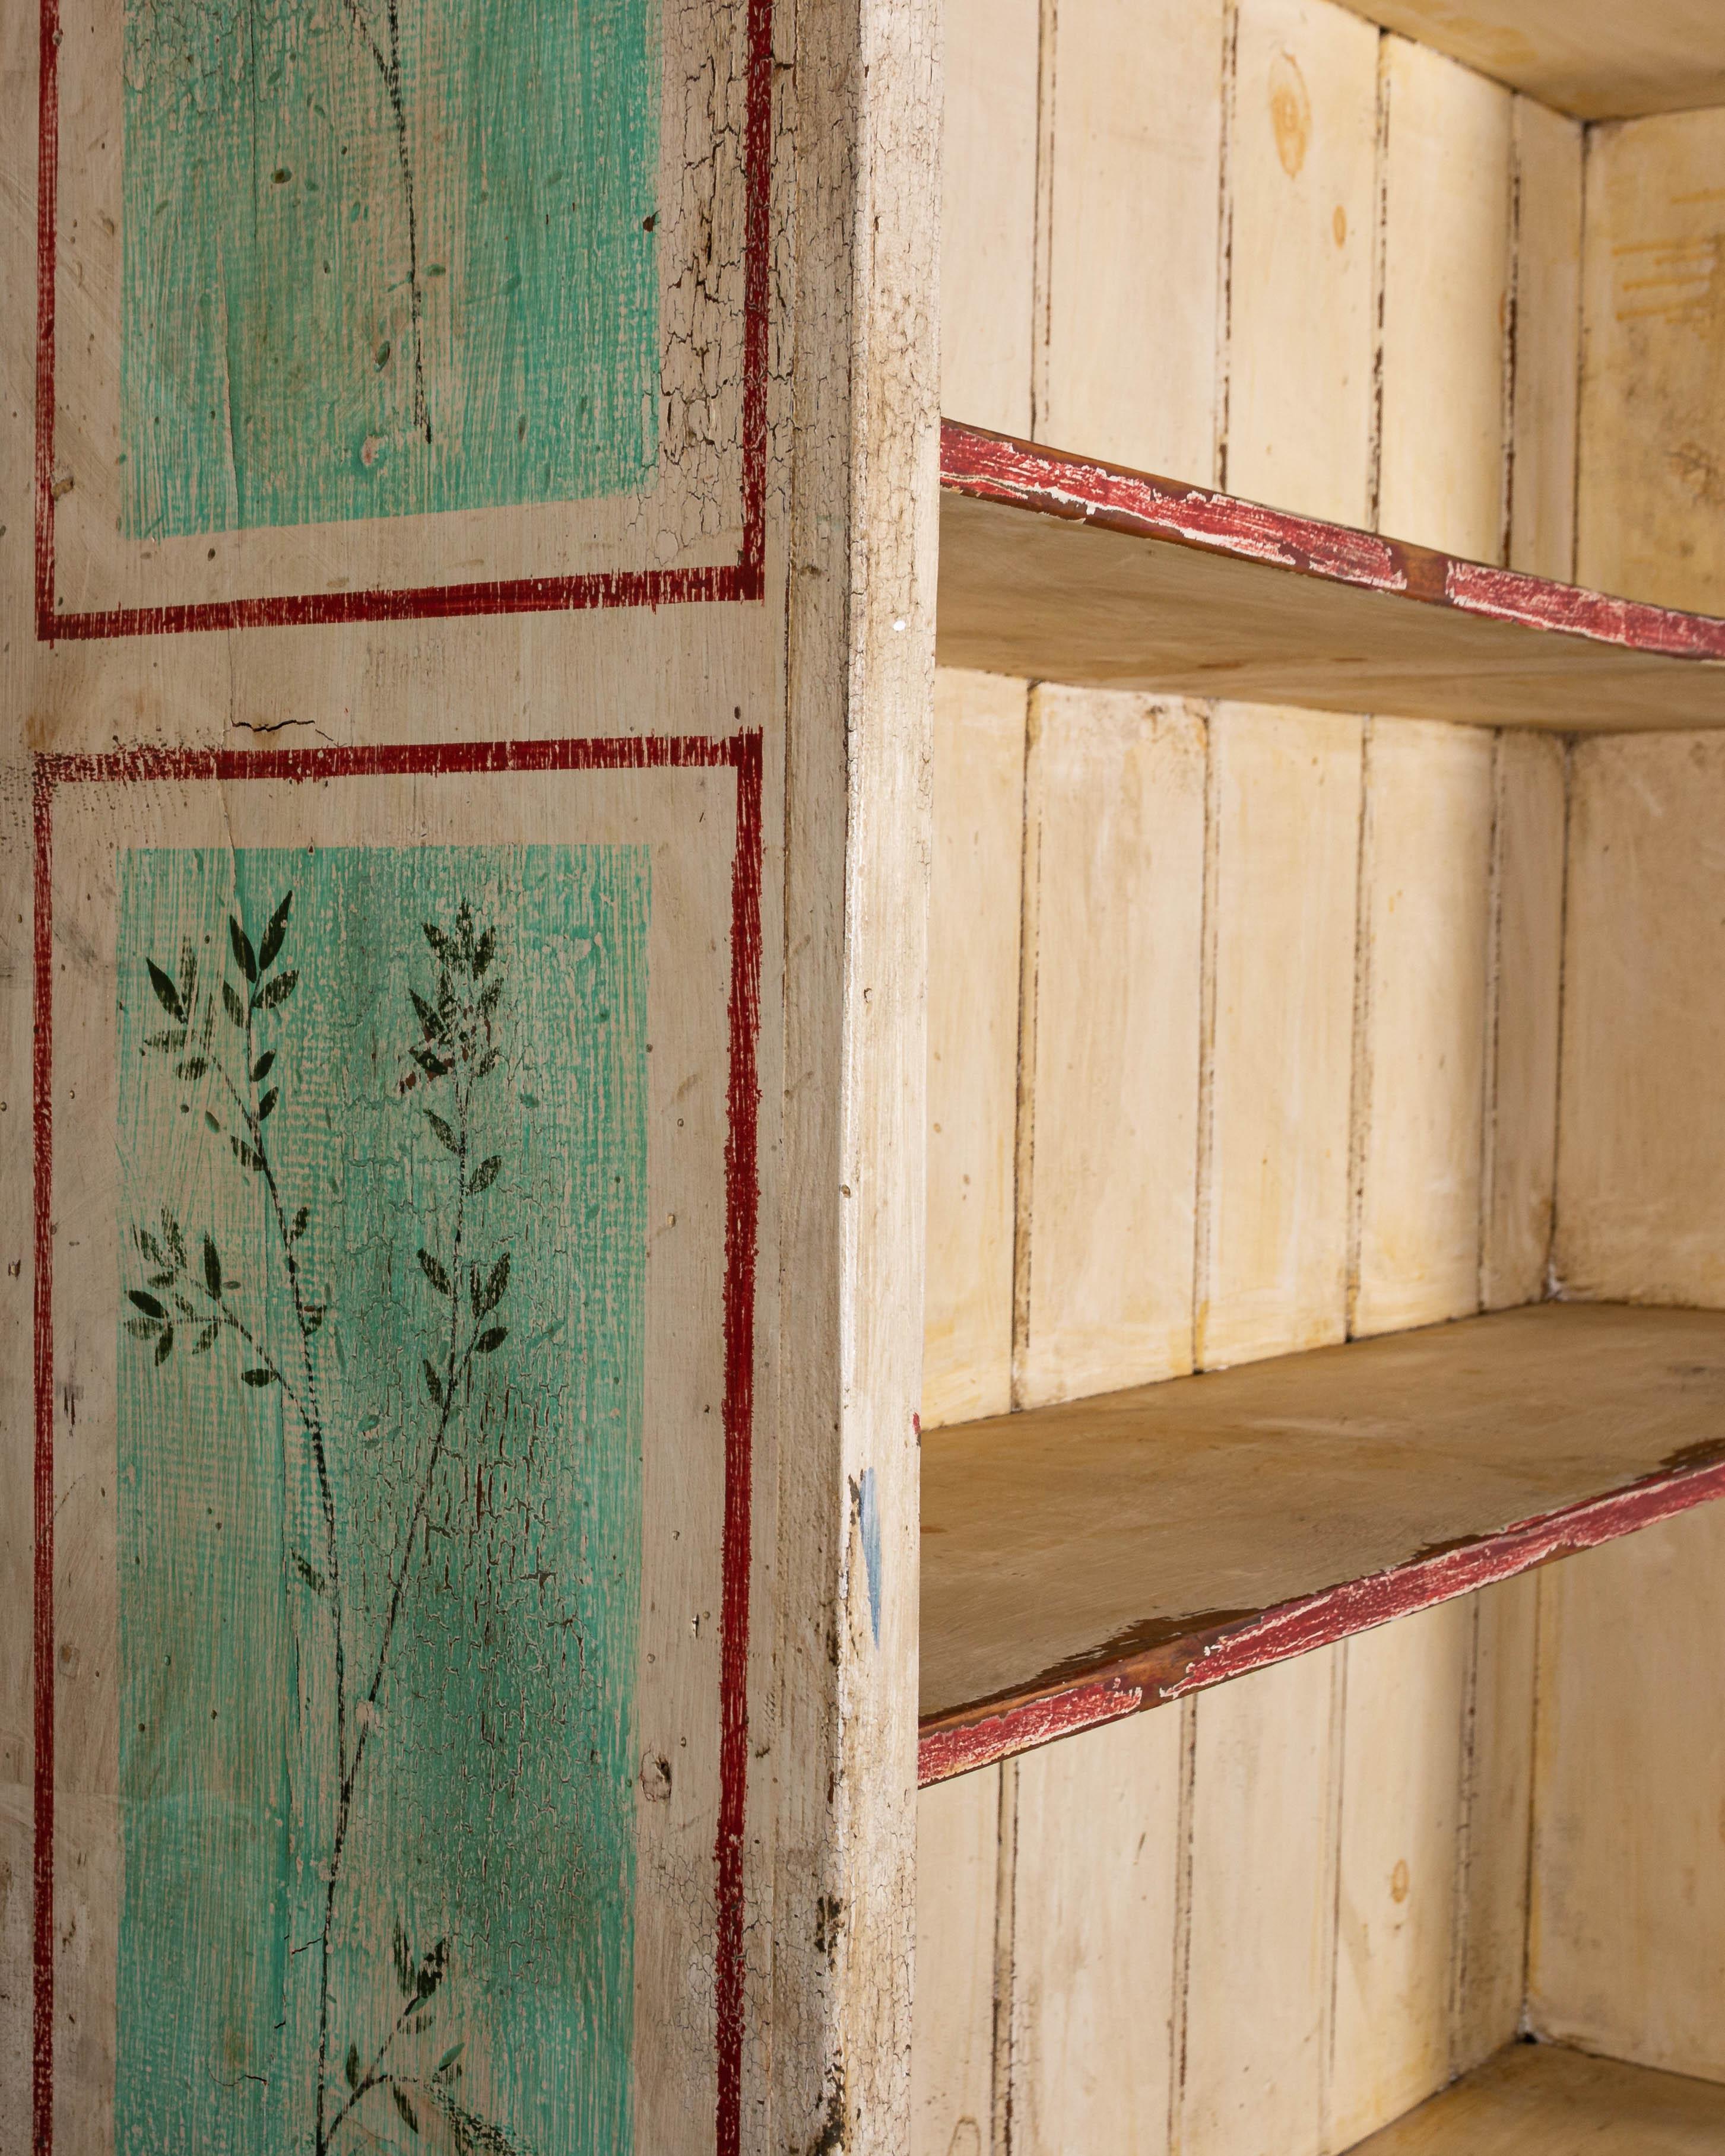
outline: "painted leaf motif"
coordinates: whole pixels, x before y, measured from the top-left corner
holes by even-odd
[[[396,2108],[403,2122],[416,2136],[419,2133],[418,2120],[413,2108],[398,2083],[392,2082],[390,2085],[391,2093]]]
[[[204,1283],[207,1291],[212,1298],[219,1300],[223,1291],[223,1270],[218,1250],[210,1236],[205,1235],[203,1241],[202,1253]]]
[[[485,1191],[495,1181],[502,1164],[501,1155],[487,1157],[475,1172],[467,1186],[469,1194],[475,1194]]]
[[[253,1083],[260,1083],[267,1075],[275,1060],[275,1051],[272,1050],[263,1054],[252,1066],[250,1075]]]
[[[475,977],[481,975],[487,970],[493,955],[495,941],[493,930],[487,928],[479,940],[472,962],[472,971]]]
[[[414,1989],[413,1957],[401,1922],[398,1917],[394,1925],[392,1940],[392,1955],[398,1982],[404,1995],[411,1994]]]
[[[260,970],[267,970],[280,951],[285,937],[294,893],[290,889],[280,901],[267,926],[264,936],[258,953],[258,961]]]
[[[125,1330],[134,1337],[146,1338],[153,1336],[157,1329],[155,1322],[145,1317],[138,1317],[125,1320]]]
[[[493,1265],[482,1289],[475,1286],[474,1296],[474,1313],[476,1317],[486,1315],[496,1308],[507,1288],[510,1272],[511,1254],[506,1250]],[[475,1281],[476,1284],[478,1276],[475,1271]]]
[[[360,2078],[360,2058],[357,2044],[351,2044],[347,2056],[345,2066],[346,2078],[350,2090],[357,2089]]]
[[[212,1111],[205,1110],[205,1120],[207,1126],[211,1132],[219,1134],[222,1127],[218,1119]]]
[[[274,1110],[279,1099],[279,1088],[271,1088],[264,1095],[259,1102],[257,1111],[258,1118],[260,1122],[268,1117]]]
[[[315,1332],[321,1327],[326,1314],[326,1306],[313,1304],[306,1306],[304,1315],[305,1331],[309,1334]]]
[[[429,1040],[441,1039],[445,1035],[444,1024],[437,1012],[415,990],[409,988],[409,993],[426,1037]]]
[[[179,993],[172,979],[151,960],[146,958],[146,963],[149,978],[158,1001],[172,1017],[183,1024],[187,1022],[187,1014],[182,1002]]]
[[[441,1263],[426,1250],[421,1248],[418,1254],[418,1261],[428,1279],[439,1293],[447,1296],[452,1292],[449,1275]]]
[[[441,1142],[452,1152],[459,1151],[459,1143],[454,1132],[445,1120],[433,1111],[428,1109],[425,1112],[427,1120]]]
[[[219,1328],[215,1324],[206,1322],[191,1352],[195,1355],[203,1355],[209,1350]]]
[[[194,1057],[181,1063],[177,1067],[176,1075],[183,1081],[194,1081],[203,1075],[208,1067],[206,1061],[203,1058]]]
[[[128,1291],[129,1299],[147,1316],[159,1322],[166,1319],[167,1314],[165,1307],[151,1295],[141,1290],[134,1289]]]
[[[454,961],[454,952],[449,938],[432,923],[423,923],[424,932],[430,948],[441,963],[448,964]]]
[[[444,1389],[441,1378],[434,1366],[428,1359],[424,1365],[424,1376],[428,1394],[434,1405],[441,1408],[444,1403]]]
[[[309,1209],[302,1204],[297,1210],[290,1229],[288,1239],[290,1243],[296,1242],[304,1233],[309,1221]]]
[[[231,983],[224,979],[222,990],[223,1007],[227,1015],[236,1028],[244,1032],[247,1023],[245,1009],[237,992]]]
[[[171,1323],[165,1327],[158,1341],[154,1360],[158,1367],[164,1363],[172,1352],[174,1338],[174,1328]]]
[[[465,2048],[465,2039],[450,2046],[442,2056],[434,2071],[434,2077],[444,2076],[455,2062]]]
[[[151,1050],[180,1050],[184,1048],[187,1037],[187,1029],[183,1028],[146,1037],[145,1046]]]
[[[506,1327],[491,1327],[480,1335],[475,1342],[475,1353],[488,1355],[495,1352],[507,1338],[508,1333]]]
[[[228,922],[231,944],[235,959],[248,982],[255,983],[259,977],[259,963],[250,941],[234,917],[230,916]]]
[[[299,977],[296,971],[279,975],[261,988],[254,998],[254,1008],[267,1010],[276,1009],[293,994]]]
[[[242,1371],[243,1380],[247,1385],[257,1388],[266,1387],[275,1381],[276,1373],[271,1368],[262,1365]]]

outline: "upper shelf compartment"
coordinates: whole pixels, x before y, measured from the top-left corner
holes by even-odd
[[[937,652],[941,664],[1050,680],[1402,716],[1589,732],[1725,726],[1725,620],[1621,600],[1089,460],[947,421],[942,427],[942,508]]]

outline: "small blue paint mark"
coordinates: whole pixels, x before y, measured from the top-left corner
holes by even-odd
[[[859,1518],[869,1590],[871,1626],[874,1644],[878,1647],[880,1641],[880,1528],[875,1471],[868,1467],[862,1472],[858,1496]]]

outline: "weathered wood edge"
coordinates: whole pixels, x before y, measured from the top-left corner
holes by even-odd
[[[1705,663],[1725,661],[1725,619],[1686,613],[1447,555],[1436,550],[1249,502],[1209,489],[1178,483],[943,419],[941,437],[942,490],[982,501],[1408,600],[1524,629],[1594,643],[1640,655]]]
[[[1094,1665],[1065,1681],[1037,1685],[931,1715],[919,1722],[918,1782],[925,1787],[1091,1727],[1163,1704],[1508,1579],[1555,1559],[1599,1546],[1725,1496],[1725,1458],[1674,1470],[1661,1470],[1601,1495],[1420,1555],[1406,1563],[1281,1603],[1239,1622],[1194,1625],[1145,1650],[1118,1655],[1100,1649]]]

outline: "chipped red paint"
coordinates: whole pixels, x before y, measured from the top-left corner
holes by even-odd
[[[269,781],[313,783],[367,777],[696,768],[732,769],[737,788],[732,899],[725,1229],[723,1439],[726,1484],[721,1535],[721,1606],[719,1687],[720,1791],[715,1853],[716,2156],[740,2156],[744,2021],[744,1859],[747,1761],[748,1584],[751,1568],[756,1274],[759,1219],[758,1127],[763,850],[762,735],[752,730],[724,737],[639,737],[248,751],[135,747],[94,755],[39,754],[35,759],[33,1017],[34,1540],[33,1674],[33,2146],[35,2156],[52,2156],[54,2143],[54,1871],[53,1116],[53,815],[55,792],[69,784]]]
[[[1127,534],[1275,567],[1332,583],[1394,595],[1488,619],[1588,639],[1651,656],[1725,661],[1725,619],[1675,611],[1461,559],[1425,547],[1278,511],[1216,492],[1080,458],[947,421],[942,427],[941,483],[946,490]]]
[[[1192,1693],[1497,1584],[1554,1559],[1592,1548],[1725,1496],[1725,1460],[1659,1473],[1574,1506],[1409,1560],[1407,1563],[1280,1604],[1243,1622],[1217,1626],[1195,1622],[1192,1630],[1147,1652],[1127,1655],[1089,1671],[1082,1681],[963,1707],[923,1721],[919,1737],[918,1781],[925,1786],[1094,1725]]]
[[[44,642],[292,625],[326,625],[351,622],[759,601],[765,598],[765,523],[769,284],[768,263],[772,177],[773,0],[748,0],[744,167],[744,327],[741,437],[742,528],[738,557],[733,563],[701,568],[503,579],[420,587],[288,594],[197,603],[62,613],[55,608],[55,357],[59,151],[59,0],[40,0],[39,23],[39,116],[34,546],[36,637]]]

